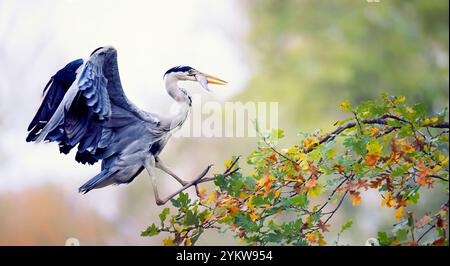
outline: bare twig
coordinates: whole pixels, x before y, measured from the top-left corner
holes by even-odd
[[[436,225],[434,224],[432,225],[418,238],[417,243],[419,243],[430,231],[436,227]]]
[[[430,177],[442,180],[442,181],[449,182],[449,179],[446,179],[440,176],[434,175],[430,175]]]
[[[324,221],[324,224],[328,224],[327,223],[333,216],[335,214],[342,204],[344,199],[348,193],[348,189],[341,198],[338,204],[331,212],[327,213],[328,215],[329,213],[329,217]]]

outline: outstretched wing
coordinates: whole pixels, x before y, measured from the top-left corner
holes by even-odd
[[[159,128],[159,120],[155,115],[142,111],[127,99],[121,85],[117,61],[117,51],[112,47],[103,47],[94,51],[86,62],[81,59],[75,60],[67,65],[52,77],[44,90],[44,96],[40,107],[28,128],[29,133],[26,140],[39,142],[43,140],[59,142],[60,151],[66,154],[78,144],[78,150],[75,158],[78,162],[91,164],[116,154],[145,134],[147,145],[157,140],[164,134]]]

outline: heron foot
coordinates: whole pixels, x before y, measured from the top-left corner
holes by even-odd
[[[156,189],[156,183],[155,185],[153,177],[152,179],[152,183],[154,187],[155,199],[157,205],[159,206],[163,205],[181,192],[188,188],[195,185],[197,194],[198,194],[198,189],[197,185],[200,180],[207,174],[213,165],[211,164],[206,167],[206,168],[203,172],[191,181],[190,182],[186,182],[186,184],[181,188],[164,199],[159,198],[159,196]]]

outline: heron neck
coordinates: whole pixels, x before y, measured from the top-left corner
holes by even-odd
[[[176,77],[172,76],[167,76],[165,80],[165,86],[168,93],[173,99],[179,103],[189,104],[190,106],[191,102],[191,99],[189,94],[183,89],[178,86],[178,81],[179,81]]]
[[[168,93],[179,105],[175,114],[172,118],[171,121],[170,129],[173,129],[182,125],[187,118],[190,110],[191,104],[191,98],[188,92],[178,86],[178,79],[170,76],[165,78],[165,86]]]

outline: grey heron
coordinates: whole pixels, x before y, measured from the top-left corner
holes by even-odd
[[[191,97],[186,90],[178,86],[179,81],[190,81],[199,82],[204,89],[208,90],[208,84],[224,85],[226,82],[216,77],[201,72],[189,66],[179,66],[169,69],[164,75],[164,81],[167,92],[179,105],[179,111],[169,118],[142,110],[135,106],[126,96],[122,87],[119,74],[116,49],[112,47],[100,47],[92,52],[87,60],[79,59],[71,62],[55,74],[46,85],[43,94],[43,100],[28,128],[27,142],[38,142],[42,141],[57,142],[61,153],[68,154],[73,148],[77,147],[75,161],[84,164],[93,164],[101,160],[101,172],[89,180],[79,188],[79,193],[84,193],[113,184],[128,184],[145,168],[150,176],[157,205],[165,204],[170,198],[163,199],[159,197],[155,180],[155,168],[160,169],[177,180],[181,185],[185,186],[189,183],[175,174],[160,160],[159,155],[171,135],[172,131],[180,127],[187,119],[191,106]],[[212,166],[208,166],[196,179],[202,178]]]

